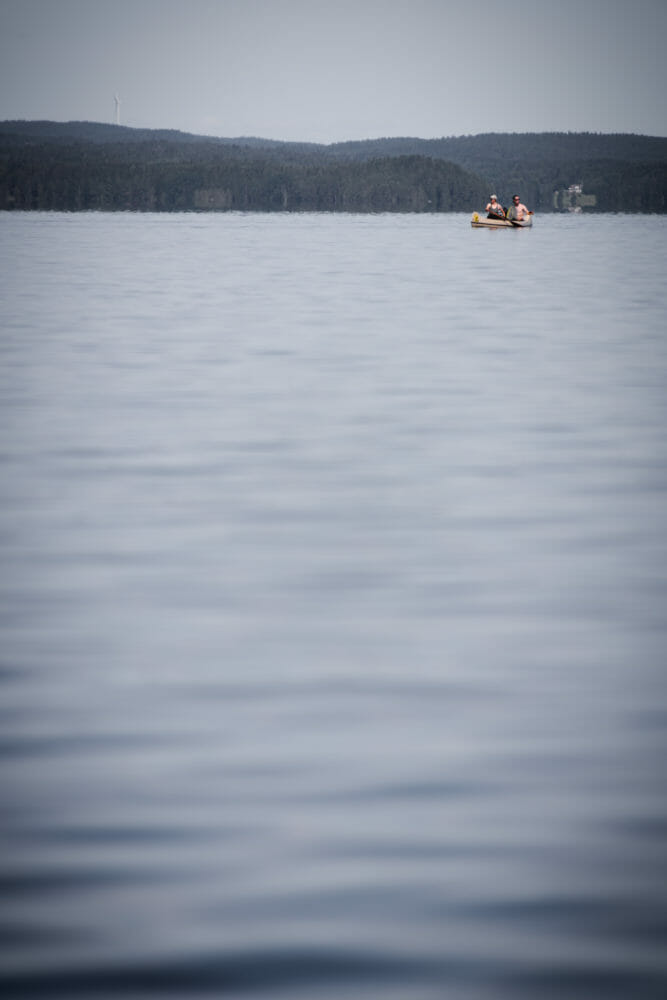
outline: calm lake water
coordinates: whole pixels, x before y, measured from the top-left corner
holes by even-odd
[[[468,216],[5,214],[0,217],[2,662],[2,989],[11,998],[307,998],[311,1000],[540,1000],[544,998],[663,998],[667,992],[667,683],[667,312],[664,289],[667,217],[543,216],[526,231],[472,231]]]

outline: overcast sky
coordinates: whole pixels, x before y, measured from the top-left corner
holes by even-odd
[[[325,142],[386,136],[434,137],[496,131],[596,131],[667,135],[667,0],[0,0],[0,119],[115,120],[114,94],[119,93],[122,124],[226,136],[254,135],[268,138]]]

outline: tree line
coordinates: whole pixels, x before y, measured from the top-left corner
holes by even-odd
[[[659,137],[586,133],[497,133],[426,140],[408,137],[367,140],[326,145],[245,138],[204,137],[170,130],[135,129],[99,123],[0,122],[0,209],[17,209],[185,211],[190,210],[449,212],[483,208],[492,189],[505,204],[515,191],[534,211],[552,211],[569,202],[561,196],[573,183],[582,186],[592,211],[667,212],[667,139]]]
[[[0,156],[0,209],[81,211],[86,210],[181,211],[198,210],[386,212],[445,212],[474,209],[485,197],[486,186],[480,178],[449,162],[416,156],[388,157],[355,163],[289,162],[258,155],[220,156],[213,152],[205,157],[162,156],[157,157],[123,156],[105,147],[90,149],[37,145]]]

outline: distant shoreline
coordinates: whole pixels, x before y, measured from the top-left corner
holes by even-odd
[[[505,205],[516,191],[534,211],[623,212],[661,214],[667,212],[667,138],[627,134],[565,133],[494,133],[437,139],[389,138],[321,145],[258,139],[223,139],[165,130],[134,129],[124,126],[85,122],[0,122],[0,206],[1,210],[108,211],[245,211],[442,213],[483,209],[492,190]]]

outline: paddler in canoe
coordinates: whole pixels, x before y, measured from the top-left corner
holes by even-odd
[[[521,222],[525,222],[530,221],[530,217],[533,213],[528,210],[525,205],[522,204],[519,196],[515,194],[512,200],[512,204],[507,213],[507,218],[512,221]]]
[[[495,194],[490,195],[490,202],[486,205],[487,217],[489,219],[505,219],[505,210],[502,205],[498,202]]]

